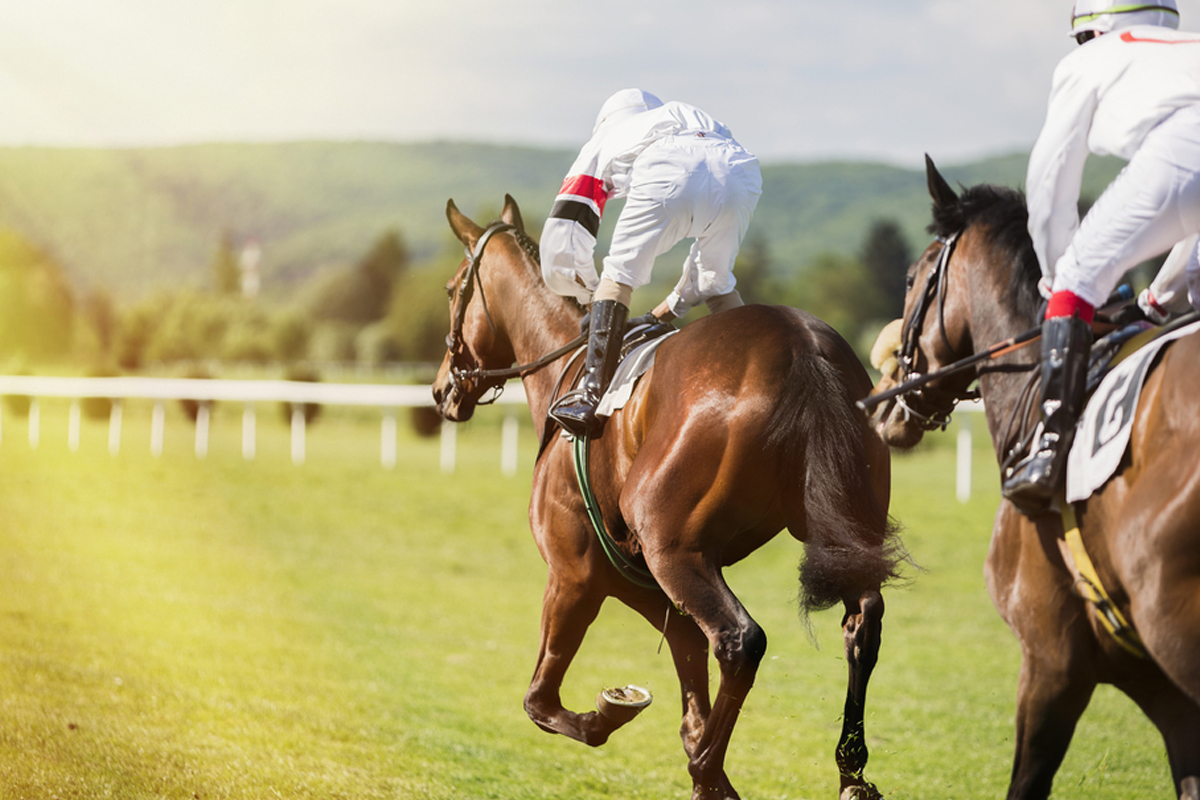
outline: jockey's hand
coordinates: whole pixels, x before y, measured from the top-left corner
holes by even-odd
[[[1156,300],[1148,287],[1140,293],[1137,299],[1137,305],[1142,311],[1147,319],[1156,324],[1161,325],[1165,324],[1169,317],[1170,313],[1167,309],[1162,307]]]
[[[642,325],[656,325],[662,323],[652,312],[627,320],[626,325],[626,331]]]
[[[1132,323],[1146,320],[1146,316],[1144,312],[1137,303],[1128,303],[1110,313],[1106,313],[1103,318],[1097,315],[1097,320],[1118,328],[1123,327]]]

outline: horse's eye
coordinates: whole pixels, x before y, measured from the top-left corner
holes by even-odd
[[[915,276],[909,273],[906,277],[905,282],[906,292],[912,289],[914,285],[915,281]]]
[[[454,297],[454,288],[451,286],[447,286],[445,289],[448,298],[453,299]]]

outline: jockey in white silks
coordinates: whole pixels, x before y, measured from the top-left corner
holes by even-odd
[[[676,287],[651,314],[659,322],[681,317],[702,301],[714,312],[743,304],[735,288],[733,265],[761,193],[759,162],[734,139],[729,129],[701,109],[682,102],[664,102],[639,89],[625,89],[610,97],[599,112],[591,139],[583,146],[562,186],[542,232],[540,245],[543,279],[553,291],[591,305],[589,342],[582,385],[556,402],[550,413],[572,436],[594,436],[603,425],[594,412],[614,372],[633,290],[649,283],[655,259],[686,237],[694,240]],[[625,197],[601,274],[597,275],[594,256],[600,222],[607,200]]]
[[[1162,301],[1177,302],[1183,295],[1178,275],[1197,259],[1195,234],[1200,232],[1200,34],[1177,32],[1179,17],[1175,0],[1131,4],[1106,0],[1076,0],[1071,33],[1082,45],[1063,59],[1055,70],[1045,123],[1030,157],[1026,185],[1030,232],[1050,295],[1042,329],[1042,421],[1029,454],[1003,476],[1003,493],[1027,514],[1045,509],[1060,486],[1066,455],[1082,405],[1094,309],[1105,301],[1124,273],[1143,261],[1178,246],[1170,267],[1138,301],[1153,317],[1162,312]],[[1084,165],[1089,153],[1119,156],[1129,162],[1080,222],[1077,207]]]

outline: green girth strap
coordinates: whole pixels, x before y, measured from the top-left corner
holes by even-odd
[[[607,531],[598,503],[590,484],[589,463],[589,452],[590,440],[586,437],[576,437],[573,442],[574,464],[576,475],[584,502],[587,515],[606,555],[615,568],[625,579],[638,586],[645,588],[658,588],[658,584],[648,569],[633,562],[621,552]]]

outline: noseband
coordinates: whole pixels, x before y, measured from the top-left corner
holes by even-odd
[[[480,270],[485,248],[492,237],[499,233],[512,232],[520,245],[536,262],[539,257],[536,243],[514,226],[503,222],[495,222],[488,226],[479,237],[473,250],[466,250],[465,254],[469,261],[467,269],[457,293],[457,304],[454,311],[451,330],[445,340],[451,359],[449,374],[453,388],[460,394],[469,396],[473,389],[481,393],[489,388],[494,392],[490,398],[476,401],[476,405],[487,405],[497,402],[503,391],[504,384],[509,378],[520,377],[540,369],[576,349],[587,341],[587,337],[582,335],[563,346],[529,363],[504,369],[485,370],[477,367],[465,368],[455,365],[469,352],[463,334],[467,308],[477,288],[482,309],[492,332],[496,334],[496,326],[490,314],[480,276]]]
[[[946,331],[944,310],[948,269],[950,260],[961,232],[956,232],[947,238],[937,237],[943,246],[935,265],[929,274],[914,312],[902,331],[900,358],[901,383],[919,382],[923,375],[915,371],[918,342],[929,311],[936,302],[939,333],[948,351],[954,353]],[[906,421],[914,421],[925,431],[945,430],[959,401],[967,398],[947,394],[936,389],[916,388],[899,394],[896,398],[897,403],[904,412]],[[928,413],[921,413],[914,408],[914,404],[922,404]]]

